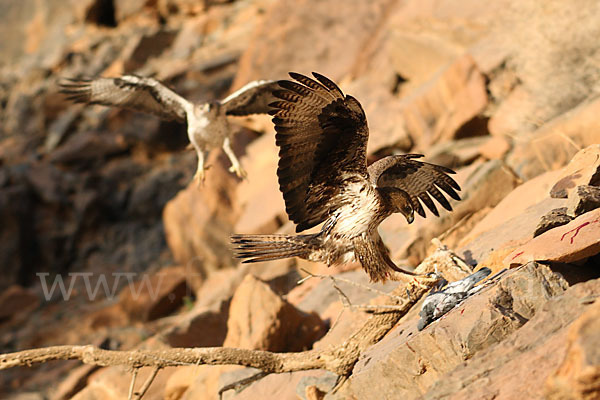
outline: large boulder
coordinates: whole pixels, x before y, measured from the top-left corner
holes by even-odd
[[[552,317],[559,311],[548,312],[547,303],[553,299],[558,305],[568,284],[546,267],[532,263],[521,269],[507,274],[496,284],[483,290],[417,334],[416,315],[406,317],[382,340],[370,348],[356,365],[348,385],[333,398],[364,397],[386,398],[401,397],[412,399],[452,395],[458,389],[453,387],[452,391],[443,391],[450,386],[471,381],[457,380],[454,376],[474,367],[480,359],[485,359],[495,368],[502,368],[504,364],[501,360],[491,361],[490,352],[501,354],[498,350],[520,352],[521,347],[514,346],[508,338],[517,336],[533,343],[534,339],[529,335],[526,339],[518,333],[536,319],[544,319],[545,332],[553,330]],[[560,306],[565,307],[577,302],[577,296],[571,296],[568,301]],[[569,313],[576,316],[584,310],[581,306]],[[478,385],[479,390],[488,391],[488,385]],[[384,376],[393,376],[395,379],[380,379]],[[539,331],[535,338],[544,337]],[[522,383],[522,376],[514,377]]]
[[[316,314],[302,312],[280,297],[271,290],[269,286],[251,275],[247,275],[236,291],[231,301],[229,315],[227,336],[224,343],[224,347],[234,347],[275,351],[297,351],[310,348],[314,342],[325,333],[325,325]]]

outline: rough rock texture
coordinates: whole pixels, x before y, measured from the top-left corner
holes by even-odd
[[[567,198],[579,185],[592,185],[596,186],[600,185],[600,144],[594,144],[578,152],[569,163],[561,172],[560,178],[550,190],[550,196],[558,198]]]
[[[571,192],[567,204],[567,214],[574,217],[600,207],[600,187],[587,185],[583,185],[581,186],[577,186],[574,191]]]
[[[532,260],[536,260],[560,262],[568,263],[578,261],[600,253],[600,235],[598,235],[600,224],[600,209],[597,209],[572,220],[571,222],[558,228],[553,229],[533,239],[524,245],[519,247],[506,257],[505,264],[509,265],[520,264]]]
[[[518,330],[538,313],[549,299],[562,293],[566,287],[566,282],[541,265],[530,264],[525,267],[504,276],[499,283],[475,295],[443,317],[418,333],[415,319],[406,319],[398,324],[383,340],[369,350],[356,365],[346,390],[336,398],[358,397],[391,398],[398,396],[405,398],[421,398],[437,382],[444,381],[444,375],[450,373],[465,363],[475,362],[485,350],[493,348]],[[376,377],[388,376],[394,370],[394,379],[381,379]],[[392,368],[393,365],[404,365],[402,371]],[[436,352],[430,350],[435,342]]]
[[[334,0],[315,2],[307,0],[284,0],[275,2],[265,13],[262,24],[256,31],[249,47],[240,61],[239,71],[234,86],[240,86],[253,79],[280,79],[286,76],[288,71],[306,73],[314,70],[316,61],[319,65],[319,72],[338,80],[347,74],[362,48],[376,31],[394,1],[380,0],[366,3],[359,0],[351,0],[342,4]],[[272,21],[277,21],[277,29],[272,29]],[[321,40],[325,34],[330,40]],[[342,41],[345,46],[338,46]]]
[[[129,315],[132,320],[136,320],[149,321],[166,316],[180,307],[183,303],[183,298],[191,293],[186,281],[185,269],[182,267],[171,267],[162,269],[152,276],[143,276],[141,280],[134,282],[123,290],[120,295],[120,305]]]
[[[507,162],[519,176],[525,179],[530,179],[545,171],[558,169],[567,164],[579,149],[593,145],[597,147],[598,137],[600,130],[600,124],[595,116],[600,110],[600,100],[596,99],[589,103],[583,104],[548,123],[544,125],[534,132],[520,136],[513,149],[507,158]]]
[[[570,222],[574,218],[567,214],[568,207],[562,207],[560,208],[554,209],[542,216],[533,234],[533,237],[536,237],[547,231],[556,227],[564,225]]]
[[[231,301],[228,324],[227,336],[223,346],[276,351],[281,351],[285,349],[292,351],[298,351],[309,348],[312,344],[325,333],[325,327],[318,315],[303,313],[275,294],[268,286],[251,275],[247,275],[238,288]]]
[[[201,274],[205,274],[209,271],[232,265],[228,243],[229,235],[236,217],[236,212],[233,208],[232,195],[235,185],[236,178],[229,174],[222,158],[217,159],[213,158],[207,161],[212,164],[211,172],[200,189],[195,182],[191,182],[186,189],[180,192],[165,205],[163,217],[167,242],[176,260],[195,269]]]
[[[39,305],[40,301],[36,295],[31,291],[17,285],[14,285],[4,290],[0,296],[0,321],[10,320],[16,314],[21,313],[25,313],[35,308]]]
[[[521,329],[493,348],[463,365],[437,382],[426,394],[426,398],[436,399],[441,398],[484,398],[492,396],[503,399],[516,398],[541,398],[544,393],[545,380],[564,360],[569,328],[574,321],[590,308],[590,303],[584,299],[590,296],[597,296],[600,282],[595,280],[569,289],[564,295],[549,299]],[[522,379],[525,373],[528,379]]]
[[[568,332],[565,357],[563,362],[546,381],[546,399],[593,399],[600,396],[600,387],[598,380],[600,373],[600,354],[598,350],[600,346],[600,302],[590,299],[591,305],[572,325]]]
[[[452,139],[485,134],[485,128],[475,132],[469,132],[475,128],[466,127],[468,123],[485,125],[485,119],[477,120],[478,115],[487,106],[487,98],[484,79],[471,57],[464,56],[449,64],[448,67],[438,72],[439,76],[434,75],[431,80],[422,86],[412,94],[403,99],[405,105],[403,113],[406,127],[413,140],[418,143],[417,148],[426,148],[433,143]],[[434,125],[429,121],[438,121]]]

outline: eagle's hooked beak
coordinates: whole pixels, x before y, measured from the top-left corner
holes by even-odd
[[[407,214],[405,216],[408,223],[409,224],[413,222],[414,220],[414,212],[411,208],[411,211]]]

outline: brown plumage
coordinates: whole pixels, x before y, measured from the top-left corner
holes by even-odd
[[[389,253],[377,231],[378,225],[392,213],[401,212],[411,224],[415,212],[426,217],[421,202],[437,216],[438,212],[432,197],[446,209],[451,210],[451,205],[441,191],[458,201],[460,187],[448,174],[454,173],[451,169],[415,160],[422,155],[414,154],[391,156],[378,161],[367,167],[366,148],[369,133],[365,114],[359,102],[351,96],[343,94],[336,84],[320,74],[312,73],[316,80],[296,73],[289,73],[295,81],[278,81],[280,88],[272,93],[281,100],[271,103],[280,158],[277,173],[287,212],[299,232],[324,223],[319,233],[298,235],[232,235],[236,256],[247,262],[265,261],[297,256],[312,261],[321,261],[330,265],[357,259],[373,281],[385,281],[391,271],[410,273],[397,267],[390,258]]]

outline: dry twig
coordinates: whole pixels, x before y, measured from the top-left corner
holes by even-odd
[[[268,375],[269,374],[265,372],[261,371],[248,377],[232,383],[226,385],[219,389],[218,393],[219,399],[222,399],[223,393],[230,390],[234,390],[237,392],[245,388],[254,382]]]
[[[160,369],[160,367],[155,367],[141,388],[139,392],[136,393],[136,400],[141,400],[149,388],[151,384],[155,378],[157,374]]]
[[[128,396],[128,400],[133,400],[133,396],[135,383],[137,377],[138,371],[137,367],[136,369],[133,370],[132,375],[132,379],[130,384]]]

